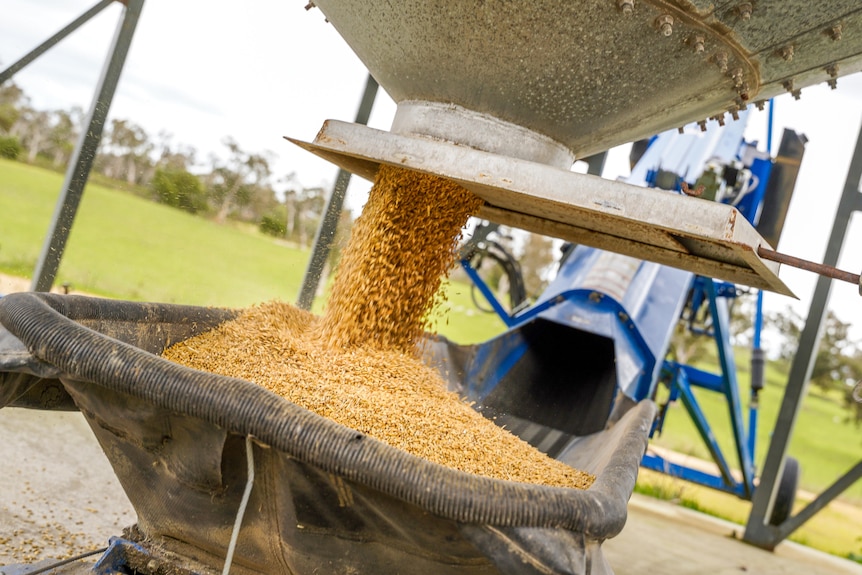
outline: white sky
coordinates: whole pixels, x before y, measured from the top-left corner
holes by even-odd
[[[337,169],[282,139],[284,135],[311,140],[327,118],[353,121],[366,77],[365,69],[318,10],[304,11],[305,0],[259,0],[233,1],[147,0],[111,111],[111,117],[126,118],[144,127],[154,139],[161,130],[174,134],[174,142],[195,146],[202,161],[212,152],[222,153],[221,139],[230,134],[249,152],[272,151],[278,157],[274,164],[276,178],[295,171],[303,186],[331,185]],[[825,85],[804,89],[800,102],[784,95],[776,100],[775,149],[785,126],[807,135],[809,143],[779,251],[821,262],[862,118],[862,76],[839,78],[839,89],[831,92]],[[118,4],[112,6],[15,76],[15,81],[25,89],[35,107],[42,109],[68,108],[76,104],[87,110],[122,8]],[[97,0],[0,0],[0,69],[5,68],[90,7]],[[780,276],[801,297],[799,302],[769,293],[765,301],[769,309],[780,309],[789,304],[805,316],[817,276],[784,266]],[[855,287],[836,281],[830,305],[843,320],[862,326],[862,301]],[[857,273],[862,271],[862,229],[855,215],[839,266]],[[369,125],[388,130],[396,106],[381,90]],[[766,113],[754,113],[749,123],[749,138],[765,143]],[[361,202],[368,185],[354,177],[348,201],[354,206]],[[625,152],[612,153],[608,171],[624,171]],[[862,338],[859,326],[853,334]]]

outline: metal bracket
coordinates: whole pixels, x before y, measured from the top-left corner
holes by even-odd
[[[380,164],[388,164],[432,174],[455,181],[485,200],[477,216],[496,222],[590,246],[664,264],[703,275],[788,295],[793,293],[777,276],[779,266],[760,257],[756,250],[767,243],[735,208],[727,205],[577,173],[522,159],[509,157],[447,142],[414,135],[392,133],[329,119],[323,126],[312,144],[289,138],[293,143],[366,179],[373,180]]]

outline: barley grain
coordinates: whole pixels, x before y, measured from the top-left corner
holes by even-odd
[[[473,474],[514,481],[586,489],[594,477],[552,459],[479,414],[454,393],[447,391],[440,374],[418,361],[414,349],[425,328],[442,279],[453,265],[461,228],[482,202],[459,185],[438,177],[383,166],[360,218],[356,222],[322,319],[284,303],[271,302],[254,307],[216,329],[176,345],[165,352],[165,357],[189,367],[240,378],[260,385],[298,405],[424,459]]]

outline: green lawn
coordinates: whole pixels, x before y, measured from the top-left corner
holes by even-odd
[[[237,307],[273,299],[295,302],[309,253],[281,243],[246,226],[222,225],[144,200],[133,194],[91,184],[86,190],[56,283],[70,282],[75,290],[123,299]],[[26,278],[32,274],[62,182],[62,175],[36,167],[0,159],[0,271]],[[818,492],[862,457],[862,432],[845,421],[839,398],[810,395],[803,405],[789,452],[802,462],[801,488]],[[447,284],[447,300],[435,323],[440,333],[462,344],[483,341],[502,331],[504,326],[496,316],[478,311],[470,299],[470,286],[459,282]],[[757,440],[757,462],[763,461],[787,377],[772,363],[767,366],[767,384],[761,396],[760,423]],[[706,451],[681,405],[672,408],[664,431],[657,444],[706,459]],[[726,405],[714,393],[696,393],[729,459],[733,462]],[[730,498],[733,504],[721,499],[725,495],[689,486],[687,493],[698,493],[697,506],[745,519],[747,503]],[[745,353],[738,353],[740,388],[747,408],[748,374]],[[855,504],[862,502],[862,485],[859,481],[843,497]],[[859,528],[845,547],[828,550],[842,554],[862,552],[851,540],[862,532]],[[823,538],[806,532],[799,536],[811,540],[829,539],[828,527]],[[847,523],[835,520],[836,530]],[[314,309],[323,306],[319,297]]]

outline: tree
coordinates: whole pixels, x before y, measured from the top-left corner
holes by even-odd
[[[53,125],[49,133],[48,140],[48,151],[53,155],[53,163],[56,165],[64,165],[68,163],[74,149],[75,141],[78,136],[80,124],[83,118],[83,110],[79,107],[73,107],[70,111],[58,110],[53,113]]]
[[[320,187],[302,188],[298,190],[291,190],[285,194],[285,202],[288,208],[287,237],[303,247],[308,246],[315,235],[326,201],[326,191]]]
[[[227,137],[223,142],[230,152],[227,163],[222,163],[218,158],[212,157],[213,168],[211,174],[210,197],[217,206],[216,222],[223,223],[235,208],[248,204],[251,200],[256,190],[268,188],[268,180],[271,174],[269,163],[269,153],[255,154],[245,152],[233,138]]]
[[[844,392],[847,387],[854,385],[862,376],[862,357],[858,348],[858,343],[849,339],[849,324],[842,321],[829,309],[811,377],[811,382],[819,387],[824,391],[834,389]]]
[[[553,243],[551,239],[543,235],[528,233],[524,245],[523,251],[519,259],[520,266],[528,298],[538,298],[547,285],[548,281],[548,275],[555,261],[553,250]]]
[[[180,144],[175,146],[172,143],[173,135],[165,131],[161,131],[158,136],[159,140],[158,144],[159,156],[155,166],[165,169],[172,170],[183,170],[187,171],[195,165],[196,161],[197,150],[194,147]]]
[[[844,393],[844,398],[845,406],[850,413],[850,417],[858,429],[862,424],[862,379],[855,384],[856,385],[847,386]],[[857,355],[857,360],[862,360]]]
[[[790,307],[788,306],[781,312],[772,312],[765,314],[764,325],[778,335],[778,355],[780,359],[787,360],[791,360],[795,355],[801,333],[802,326],[804,322],[803,318]]]
[[[0,86],[0,132],[4,133],[8,133],[16,123],[20,116],[20,107],[26,99],[22,89],[13,82],[7,82]]]
[[[859,347],[859,343],[848,338],[850,325],[839,319],[832,310],[828,310],[810,381],[822,390],[837,390],[843,394],[862,378],[862,351]],[[779,333],[780,349],[780,358],[788,360],[792,359],[796,352],[804,320],[788,306],[783,312],[767,314],[766,322],[768,326]]]
[[[107,140],[108,148],[114,152],[113,161],[108,164],[113,164],[106,175],[114,177],[123,177],[128,183],[133,184],[138,182],[138,174],[148,169],[152,162],[149,157],[153,147],[149,140],[149,136],[143,128],[127,120],[121,119],[113,119]]]
[[[711,322],[707,305],[703,305],[697,310],[692,309],[691,301],[688,301],[681,316],[675,327],[668,355],[672,360],[681,364],[690,365],[714,355],[715,345],[715,339],[708,335],[705,330]]]
[[[17,159],[21,152],[21,146],[17,138],[13,136],[0,136],[0,157],[13,160]]]
[[[750,346],[753,340],[755,308],[753,294],[739,291],[737,297],[733,298],[729,301],[730,327],[730,335],[733,345],[738,346]]]
[[[48,146],[51,127],[51,115],[47,112],[36,110],[28,106],[22,108],[17,122],[15,126],[14,131],[19,135],[21,143],[27,152],[27,161],[31,163],[35,161],[39,153]]]
[[[158,168],[151,182],[150,187],[160,202],[183,210],[193,214],[206,210],[207,206],[206,192],[202,183],[198,177],[184,170],[175,170]]]

